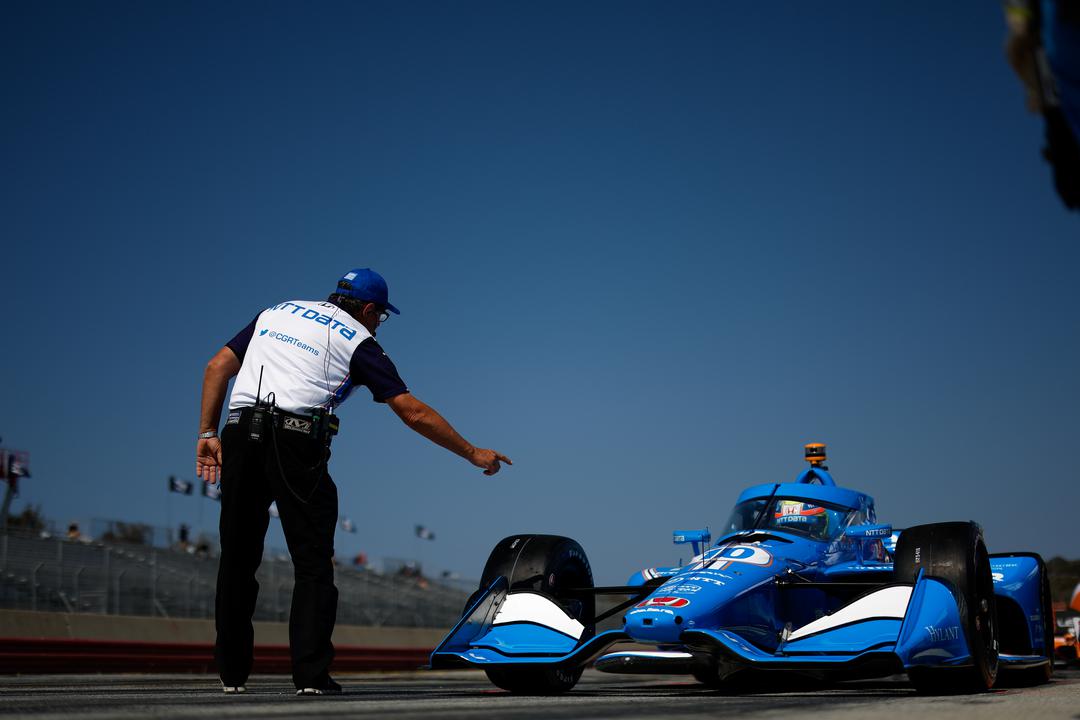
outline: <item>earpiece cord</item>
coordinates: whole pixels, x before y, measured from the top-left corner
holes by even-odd
[[[283,483],[290,492],[297,500],[303,504],[309,504],[311,499],[317,491],[322,479],[321,475],[305,500],[293,488],[288,480],[281,461],[277,439],[275,424],[271,420],[270,427],[271,441],[273,446],[275,458],[279,475]],[[313,471],[318,470],[325,466],[328,460],[326,453],[329,448],[324,448],[323,457],[314,465],[304,470],[303,475],[306,480]]]
[[[333,413],[334,403],[334,395],[329,378],[329,372],[331,361],[331,325],[334,320],[341,309],[335,305],[334,310],[327,325],[327,332],[326,351],[323,362],[324,380],[328,397],[327,401],[322,407],[329,412]]]
[[[305,499],[301,497],[294,489],[288,480],[280,456],[275,424],[271,417],[270,432],[277,469],[282,482],[293,496],[303,504],[310,504],[311,499],[319,488],[322,478],[321,476]],[[328,399],[325,404],[319,407],[333,413],[334,396],[329,378],[329,372],[331,361],[331,325],[340,310],[336,305],[327,325],[327,336],[326,349],[323,362],[324,381],[327,389]],[[323,450],[323,457],[315,464],[303,471],[303,476],[306,480],[311,473],[325,467],[328,461],[327,455],[329,448]],[[273,392],[267,394],[268,402],[273,403],[271,399]]]

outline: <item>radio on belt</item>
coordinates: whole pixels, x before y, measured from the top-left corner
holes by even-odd
[[[258,384],[255,398],[256,400],[249,425],[249,440],[253,442],[261,442],[263,438],[264,428],[267,413],[272,412],[272,406],[264,403],[261,398],[261,385],[264,369],[261,365]]]
[[[333,409],[316,408],[312,415],[312,424],[311,433],[317,440],[329,442],[330,438],[338,434],[340,422],[338,417],[333,414]]]
[[[266,401],[261,398],[261,385],[263,370],[260,367],[260,376],[256,394],[256,402],[253,408],[249,428],[249,440],[253,442],[261,442],[269,425],[271,430],[283,427],[285,416],[295,416],[278,409],[272,392],[268,393]],[[340,420],[333,412],[333,408],[320,408],[313,408],[308,425],[307,434],[318,442],[329,445],[332,437],[339,433]]]

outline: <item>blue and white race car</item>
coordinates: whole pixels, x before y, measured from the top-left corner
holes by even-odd
[[[694,557],[688,565],[646,569],[634,575],[625,586],[596,587],[585,551],[573,539],[549,535],[514,535],[499,542],[486,563],[479,588],[467,604],[463,617],[431,655],[432,668],[482,667],[495,685],[515,693],[546,694],[570,691],[591,662],[600,671],[620,673],[685,673],[710,686],[737,689],[746,681],[790,673],[822,679],[854,679],[906,673],[915,687],[923,692],[978,692],[1001,682],[1032,684],[1048,681],[1053,670],[1053,615],[1046,565],[1035,553],[988,554],[979,525],[968,521],[921,525],[898,531],[877,521],[873,499],[865,493],[837,486],[826,467],[823,444],[806,445],[808,468],[792,483],[770,483],[747,488],[739,497],[721,536],[713,545],[708,530],[675,531],[674,542],[692,544]],[[616,606],[598,615],[596,597],[602,595],[620,596]],[[596,624],[610,617],[621,617],[621,627],[596,634]],[[650,648],[619,650],[620,642]]]

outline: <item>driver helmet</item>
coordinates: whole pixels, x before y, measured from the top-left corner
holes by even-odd
[[[792,526],[793,530],[797,529],[815,537],[823,537],[827,534],[828,522],[828,513],[824,507],[796,500],[782,500],[777,505],[773,520],[776,527]]]

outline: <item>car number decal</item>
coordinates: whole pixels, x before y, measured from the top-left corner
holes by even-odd
[[[719,547],[705,554],[704,561],[710,568],[723,569],[727,567],[732,563],[741,563],[764,567],[771,565],[774,557],[760,546],[755,545],[733,544]]]

